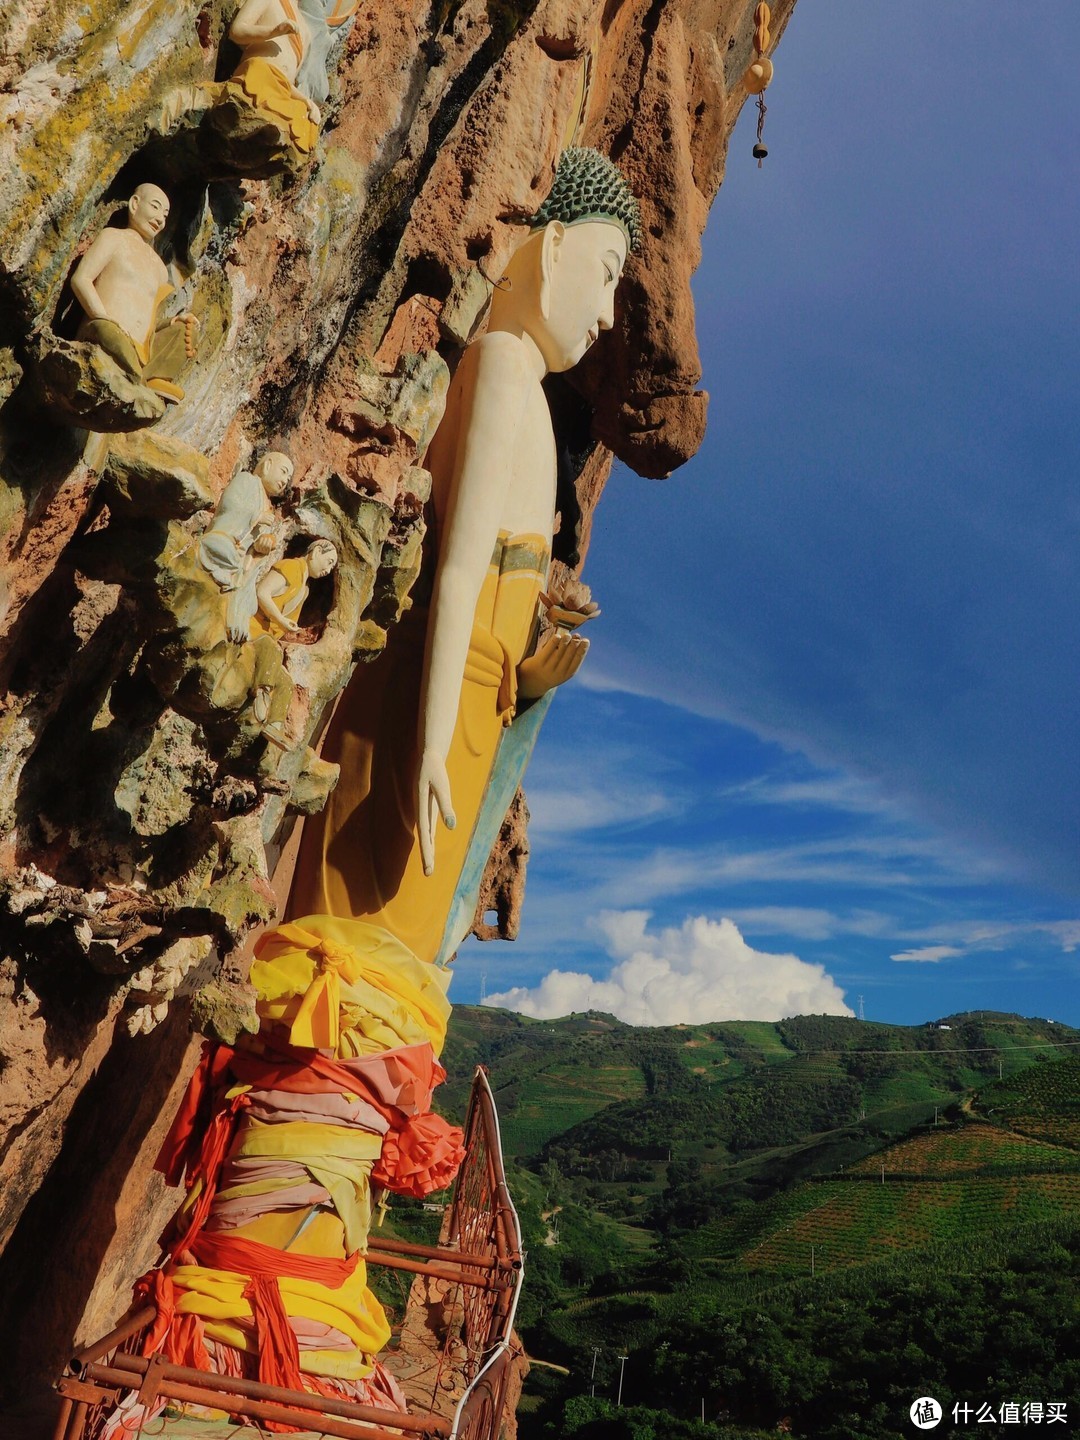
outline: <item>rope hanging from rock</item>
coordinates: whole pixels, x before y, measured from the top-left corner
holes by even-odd
[[[742,80],[749,95],[756,95],[758,112],[757,139],[753,149],[753,156],[757,159],[759,170],[768,151],[763,139],[763,129],[767,108],[762,94],[773,78],[774,68],[772,62],[765,53],[771,41],[769,25],[771,14],[769,5],[762,0],[755,8],[754,17],[755,25],[753,43],[756,58],[748,68]]]

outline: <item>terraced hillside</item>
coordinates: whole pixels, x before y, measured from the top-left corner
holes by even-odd
[[[1080,1149],[1080,1054],[1056,1065],[1031,1067],[981,1089],[973,1101],[973,1108],[998,1125],[1063,1146]]]
[[[619,1354],[631,1355],[632,1403],[654,1404],[666,1391],[665,1367],[688,1321],[703,1326],[698,1370],[714,1364],[718,1333],[742,1334],[767,1312],[782,1329],[797,1312],[801,1338],[795,1352],[832,1353],[813,1327],[836,1295],[842,1323],[882,1290],[906,1296],[941,1279],[943,1323],[961,1301],[948,1276],[966,1274],[976,1286],[1014,1283],[1021,1311],[1039,1287],[1054,1288],[1058,1269],[1080,1271],[1080,1034],[1050,1022],[978,1011],[917,1027],[892,1027],[821,1015],[783,1021],[635,1029],[596,1013],[545,1023],[489,1009],[455,1011],[447,1057],[452,1074],[467,1075],[471,1061],[490,1066],[529,1248],[529,1277],[519,1321],[530,1354],[570,1369],[567,1380],[536,1369],[521,1418],[521,1439],[572,1432],[578,1410],[562,1407],[586,1385],[581,1366],[595,1359],[597,1395],[611,1393]],[[771,1430],[785,1417],[747,1398],[763,1341],[759,1335],[742,1364],[712,1388],[742,1399],[719,1410]],[[847,1418],[847,1430],[815,1430],[804,1415],[805,1434],[876,1435]],[[915,1356],[920,1338],[915,1310],[901,1352]],[[679,1414],[675,1389],[666,1410]]]

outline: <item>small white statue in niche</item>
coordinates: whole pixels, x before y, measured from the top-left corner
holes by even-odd
[[[286,495],[293,476],[293,461],[281,451],[270,451],[261,458],[253,471],[241,470],[226,486],[218,502],[210,529],[199,540],[199,561],[204,568],[228,597],[225,620],[227,638],[236,644],[250,640],[252,621],[258,609],[258,588],[280,543],[280,525],[271,501]]]

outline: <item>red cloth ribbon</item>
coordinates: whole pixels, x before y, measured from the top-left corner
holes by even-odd
[[[360,1259],[359,1253],[344,1259],[320,1257],[284,1250],[224,1232],[203,1232],[192,1243],[189,1250],[198,1263],[208,1268],[225,1270],[253,1277],[273,1279],[283,1276],[310,1281],[337,1289],[355,1272]]]
[[[251,1104],[246,1094],[241,1093],[236,1095],[214,1114],[204,1134],[201,1149],[193,1167],[189,1166],[186,1183],[189,1190],[201,1179],[202,1187],[194,1205],[186,1215],[182,1211],[177,1217],[176,1226],[186,1223],[186,1227],[177,1238],[166,1243],[171,1254],[175,1256],[190,1248],[208,1219],[219,1182],[223,1162],[230,1148],[240,1112]]]
[[[434,1112],[409,1117],[401,1129],[389,1131],[384,1137],[380,1156],[371,1173],[371,1182],[396,1193],[419,1198],[448,1186],[456,1175],[465,1156],[463,1131]]]
[[[203,1147],[203,1138],[215,1112],[223,1103],[224,1092],[228,1089],[230,1081],[228,1072],[233,1053],[229,1047],[206,1041],[198,1065],[192,1076],[173,1122],[153,1166],[164,1175],[167,1185],[179,1185],[186,1169],[193,1170]]]
[[[243,1293],[251,1307],[257,1335],[259,1379],[265,1384],[300,1390],[304,1390],[304,1380],[300,1368],[297,1338],[286,1313],[276,1278],[260,1275],[252,1277]]]
[[[157,1308],[156,1318],[143,1340],[142,1355],[149,1356],[161,1349],[172,1364],[212,1372],[214,1367],[205,1346],[205,1333],[202,1318],[193,1314],[175,1315],[175,1288],[171,1275],[158,1268],[139,1278],[132,1289],[135,1302],[151,1303]]]

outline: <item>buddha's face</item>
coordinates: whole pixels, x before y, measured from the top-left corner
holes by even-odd
[[[292,480],[294,467],[290,458],[281,452],[269,452],[264,455],[255,469],[255,473],[262,482],[265,490],[271,497],[279,497],[286,492]]]
[[[128,202],[129,227],[150,244],[164,229],[170,210],[170,200],[160,188],[152,184],[144,184],[139,186]]]
[[[555,220],[546,227],[545,241],[548,247],[540,293],[540,324],[532,334],[550,371],[563,372],[576,365],[599,336],[613,325],[615,291],[627,260],[628,243],[621,227],[606,220],[580,222],[566,226]]]

